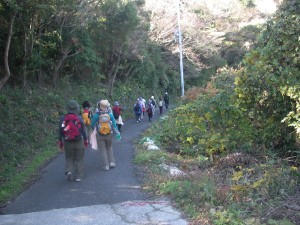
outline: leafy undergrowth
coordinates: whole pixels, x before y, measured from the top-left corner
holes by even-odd
[[[213,162],[208,158],[204,157],[186,157],[163,150],[154,151],[148,150],[143,146],[141,141],[138,145],[135,159],[135,163],[139,164],[144,170],[146,175],[143,180],[143,188],[150,193],[154,195],[165,195],[170,197],[173,201],[177,208],[181,210],[191,222],[191,225],[206,224],[223,225],[264,224],[268,225],[275,224],[300,224],[300,209],[299,172],[295,166],[289,166],[287,162],[264,157],[254,157],[244,153],[232,153]],[[174,166],[183,172],[183,175],[173,176],[165,169],[163,165],[169,165]],[[146,133],[149,137],[151,133]]]
[[[217,84],[221,88],[215,89],[216,84],[209,83],[206,88],[194,88],[186,95],[188,99],[184,99],[182,105],[172,110],[158,122],[153,125],[144,135],[154,141],[161,150],[155,151],[147,150],[142,141],[138,144],[135,161],[145,169],[146,173],[143,183],[144,189],[155,195],[167,195],[173,200],[175,204],[190,220],[192,225],[234,225],[263,224],[267,225],[278,224],[300,224],[300,174],[297,156],[280,157],[273,151],[259,145],[259,135],[245,115],[234,103],[234,91],[231,87],[233,76],[226,72],[225,76],[220,76]],[[174,166],[180,170],[183,175],[172,176],[165,165]]]

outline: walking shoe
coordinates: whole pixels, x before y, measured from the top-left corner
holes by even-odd
[[[78,178],[74,181],[79,182],[82,180],[79,178]]]
[[[67,172],[66,174],[66,178],[69,182],[71,180],[72,174],[71,172]]]
[[[113,162],[111,162],[110,165],[110,167],[116,167],[116,164]]]
[[[109,166],[105,166],[104,169],[106,171],[108,171],[109,170]]]

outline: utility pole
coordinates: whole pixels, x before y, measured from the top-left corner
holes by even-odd
[[[183,66],[183,62],[182,45],[182,37],[180,25],[180,0],[178,0],[178,10],[177,14],[178,22],[178,38],[179,44],[180,60],[180,70],[181,84],[181,88],[182,98],[184,95],[184,81]]]

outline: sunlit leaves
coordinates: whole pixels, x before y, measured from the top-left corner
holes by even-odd
[[[297,129],[298,124],[295,123],[298,117],[294,107],[297,106],[297,96],[299,96],[299,90],[294,88],[299,82],[300,76],[299,65],[299,34],[300,30],[299,23],[300,15],[299,13],[300,5],[294,1],[285,1],[276,15],[267,24],[259,40],[258,47],[249,54],[243,61],[243,68],[240,69],[239,76],[236,81],[236,89],[239,106],[250,114],[253,126],[257,127],[257,133],[261,141],[268,148],[286,149],[286,145],[288,145],[289,150],[295,139],[291,138],[293,131],[285,125],[293,126]]]
[[[216,154],[227,153],[238,148],[246,148],[251,145],[251,141],[253,137],[253,132],[247,119],[235,104],[235,95],[233,87],[234,76],[230,70],[223,69],[214,80],[205,90],[200,91],[204,93],[199,94],[197,98],[177,108],[169,113],[169,117],[162,122],[162,134],[157,135],[157,139],[165,146],[176,146],[175,152],[188,155],[202,155],[211,156]],[[221,87],[226,89],[221,89],[215,90],[215,86]]]

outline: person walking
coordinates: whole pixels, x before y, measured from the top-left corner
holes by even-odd
[[[103,169],[107,172],[110,168],[114,168],[116,165],[114,154],[112,146],[113,134],[113,132],[115,132],[117,140],[121,140],[121,136],[116,124],[113,114],[108,112],[108,107],[109,103],[108,100],[101,100],[99,103],[99,113],[94,114],[91,125],[93,130],[96,129],[97,131],[96,140],[97,138],[97,148],[100,149],[102,159]]]
[[[159,98],[158,106],[159,106],[160,115],[164,114],[163,113],[163,102],[161,98]]]
[[[82,116],[85,126],[87,135],[88,135],[89,138],[92,132],[91,125],[92,113],[90,103],[88,101],[84,101],[82,105],[83,107],[83,111]],[[90,139],[89,142],[90,144]]]
[[[79,182],[83,179],[84,165],[84,150],[88,147],[88,143],[86,131],[83,119],[80,115],[80,107],[76,100],[71,100],[67,103],[66,108],[67,114],[61,117],[59,122],[58,137],[58,144],[60,148],[65,154],[65,160],[66,164],[65,167],[65,173],[67,180],[71,181],[73,177],[75,177],[75,181]]]
[[[148,116],[149,122],[151,122],[153,117],[154,107],[152,103],[152,101],[153,100],[149,99],[147,104],[146,109]]]
[[[145,114],[146,109],[145,106],[145,101],[141,96],[139,99],[142,110],[141,119],[143,119]]]
[[[136,117],[136,121],[139,122],[141,122],[142,108],[140,102],[140,101],[138,98],[136,102],[134,105],[133,110]]]
[[[95,111],[95,113],[99,113],[100,111],[100,103],[101,99],[100,99],[97,105],[97,107]],[[110,103],[108,103],[107,107],[107,111],[110,113],[112,113],[112,109],[110,105]]]
[[[123,124],[124,126],[121,115],[121,111],[123,111],[123,110],[120,106],[118,101],[115,101],[114,106],[112,109],[113,115],[116,121],[116,122],[119,132],[121,132],[121,128]]]
[[[112,115],[113,112],[109,102],[108,103],[107,109],[108,113],[111,113]]]
[[[153,115],[154,115],[156,107],[157,107],[157,103],[154,97],[155,96],[151,96],[151,100],[153,107]]]
[[[142,99],[143,105],[141,105],[145,107],[143,108],[142,109],[143,116],[145,116],[146,108],[146,101],[143,97]]]
[[[166,109],[168,109],[169,105],[169,96],[167,92],[164,94],[164,100]]]

